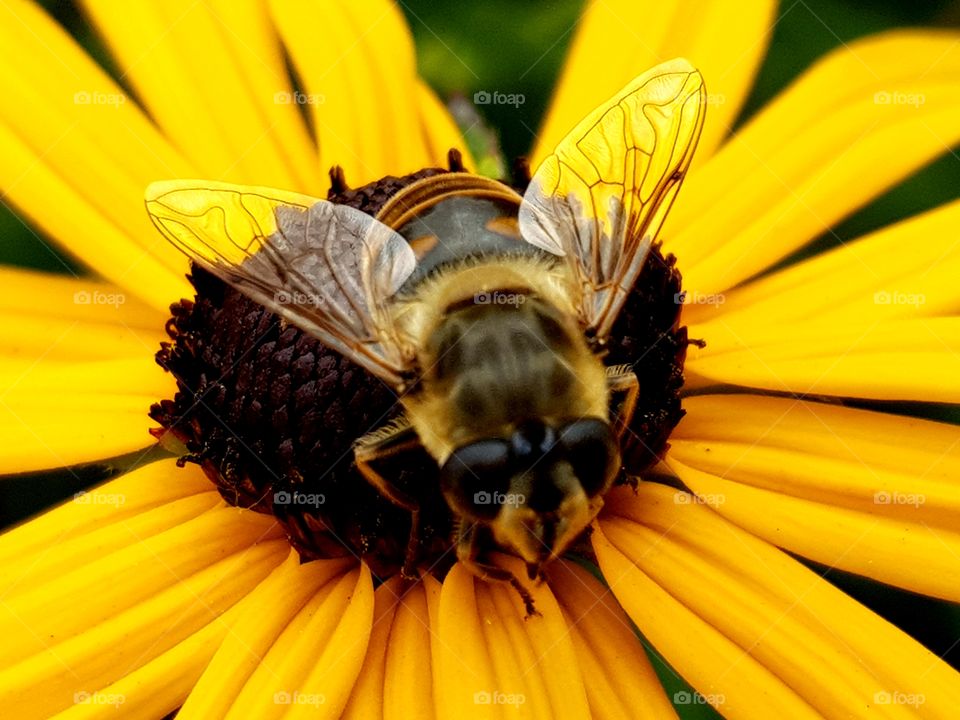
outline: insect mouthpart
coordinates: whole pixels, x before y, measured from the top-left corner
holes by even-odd
[[[518,425],[509,438],[480,440],[457,449],[440,469],[441,489],[452,511],[473,521],[487,523],[496,541],[530,563],[539,564],[560,553],[580,535],[602,505],[602,495],[614,481],[621,468],[620,444],[608,422],[597,418],[585,418],[569,422],[558,428],[538,420],[528,420]]]

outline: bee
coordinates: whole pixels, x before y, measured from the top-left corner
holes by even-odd
[[[401,483],[381,471],[383,462],[411,448],[426,450],[439,467],[440,492],[454,520],[456,559],[480,578],[520,582],[495,560],[497,551],[521,558],[532,578],[583,534],[603,506],[604,496],[622,472],[620,447],[641,388],[630,366],[606,367],[602,358],[612,327],[643,266],[689,166],[703,123],[706,103],[703,78],[687,60],[674,59],[647,71],[586,116],[539,166],[522,196],[503,183],[462,171],[429,176],[397,192],[374,217],[347,206],[276,189],[187,180],[156,182],[146,190],[146,209],[159,231],[197,264],[380,379],[396,392],[402,415],[355,441],[356,468],[385,498],[410,512],[411,526],[403,573],[416,577],[419,522],[425,497],[439,489]]]

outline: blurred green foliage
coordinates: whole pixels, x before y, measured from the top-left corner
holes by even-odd
[[[470,100],[479,91],[523,94],[522,105],[478,105],[485,125],[499,135],[503,158],[509,160],[529,150],[577,22],[582,0],[541,0],[519,3],[514,0],[486,0],[476,3],[429,0],[405,0],[402,4],[417,45],[420,72],[447,102],[458,97]],[[906,26],[932,26],[960,28],[960,0],[929,0],[912,4],[896,0],[785,0],[781,5],[768,56],[739,122],[756,111],[823,53],[860,36]],[[795,259],[960,196],[960,156],[950,153],[862,210],[791,259]],[[937,652],[947,652],[960,633],[960,616],[954,606],[914,596],[824,568],[816,568],[833,581],[913,634]],[[60,272],[80,272],[75,265],[52,250],[50,241],[38,237],[28,225],[0,205],[0,262]],[[45,0],[42,4],[74,33],[98,60],[110,68],[109,56],[70,3]],[[688,689],[660,658],[654,661],[670,695]],[[707,707],[691,706],[677,708],[683,718],[718,717]],[[64,495],[76,489],[76,478],[53,480],[47,489]],[[22,478],[33,488],[28,492],[35,504],[40,477]],[[25,499],[19,515],[38,509]],[[481,142],[487,137],[474,131],[471,137]],[[949,660],[958,664],[955,648]]]

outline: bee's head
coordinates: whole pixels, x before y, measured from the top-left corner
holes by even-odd
[[[477,522],[487,526],[498,545],[520,557],[527,563],[531,576],[536,575],[542,563],[562,553],[585,529],[602,507],[604,494],[610,487],[620,467],[619,443],[609,423],[599,418],[582,418],[554,427],[539,421],[528,421],[517,426],[510,437],[479,440],[463,446],[454,451],[440,469],[443,494],[452,510],[467,522]]]

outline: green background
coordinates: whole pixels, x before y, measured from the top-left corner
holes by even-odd
[[[497,105],[480,106],[487,129],[470,135],[471,145],[486,157],[481,167],[489,169],[526,152],[546,106],[582,4],[579,0],[523,2],[492,0],[474,3],[430,0],[407,0],[403,7],[417,43],[419,70],[445,100],[457,97],[470,99],[479,90],[524,94],[525,102],[521,106]],[[885,29],[908,26],[960,27],[960,0],[918,2],[835,0],[784,0],[766,61],[739,122],[753,113],[815,59],[838,44]],[[905,629],[955,665],[960,665],[960,614],[957,607],[923,598],[820,567],[829,579]],[[829,238],[821,238],[793,259],[960,196],[960,157],[948,154],[841,224]],[[0,523],[10,523],[27,516],[97,478],[95,473],[81,478],[60,474],[11,478],[0,495]],[[81,270],[37,239],[19,219],[0,206],[0,262],[60,272]],[[109,69],[111,63],[70,3],[42,2]],[[905,411],[957,422],[958,416],[951,408],[901,407]],[[685,688],[661,662],[659,670],[670,695]],[[710,709],[688,706],[677,708],[683,718],[717,717]],[[495,139],[503,150],[497,156]]]

